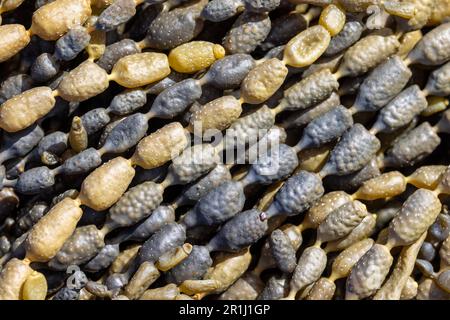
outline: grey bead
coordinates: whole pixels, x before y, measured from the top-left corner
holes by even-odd
[[[272,23],[271,29],[268,35],[264,41],[260,46],[263,50],[267,50],[278,46],[286,44],[289,40],[295,36],[307,27],[307,22],[305,19],[303,14],[298,12],[293,12],[286,15],[281,16],[275,19]]]
[[[199,19],[202,8],[203,10],[204,3],[200,2],[190,6],[177,8],[166,12],[162,12],[151,24],[146,37],[147,43],[153,48],[164,50],[172,49],[191,40],[198,35],[203,27],[203,21]]]
[[[296,112],[291,115],[285,120],[282,122],[282,126],[286,128],[302,127],[306,125],[312,121],[316,118],[326,113],[331,110],[336,106],[340,105],[340,98],[337,93],[333,92],[327,99],[315,106]]]
[[[277,266],[282,272],[287,273],[292,273],[296,266],[296,251],[292,245],[290,240],[282,230],[276,228],[271,234],[269,238],[270,249],[272,256],[275,261]]]
[[[289,292],[289,282],[286,276],[279,277],[275,276],[271,276],[267,282],[263,290],[258,297],[257,300],[278,300],[286,296]]]
[[[103,54],[97,62],[99,66],[108,72],[110,72],[117,61],[123,57],[141,52],[141,50],[137,43],[131,39],[124,39],[114,43],[107,46]]]
[[[265,54],[263,58],[267,60],[273,58],[277,58],[282,61],[285,47],[285,45],[279,45],[281,46],[277,46],[271,49]]]
[[[441,288],[443,288],[447,294],[450,290],[450,271],[448,270],[444,271],[442,271],[439,275],[437,279],[437,282]]]
[[[390,56],[396,53],[400,45],[399,41],[395,35],[375,34],[372,33],[362,38],[351,47],[345,51],[340,67],[340,71],[346,76],[353,77],[362,75],[378,65]]]
[[[155,98],[150,111],[156,116],[162,118],[172,118],[183,112],[196,100],[200,98],[202,94],[202,89],[200,84],[195,79],[187,79],[174,84],[163,91]]]
[[[180,73],[173,70],[172,70],[170,74],[166,77],[161,80],[154,83],[148,86],[145,91],[148,94],[158,95],[166,89],[175,84],[187,78],[189,74]]]
[[[389,223],[399,212],[402,206],[402,202],[398,201],[393,201],[395,202],[388,203],[387,205],[376,212],[377,217],[376,218],[376,226],[377,230],[380,230],[386,227]]]
[[[134,0],[115,0],[112,4],[102,11],[97,20],[95,25],[98,30],[105,31],[110,31],[116,28],[120,25],[126,22],[133,17],[136,13],[136,5]]]
[[[6,179],[6,170],[5,166],[1,165],[0,166],[0,189],[4,188],[3,187],[4,180]]]
[[[361,169],[373,158],[380,148],[380,141],[360,124],[355,124],[346,132],[345,132],[341,139],[332,151],[330,158],[322,170],[323,175],[335,174],[333,175],[343,175],[355,172]]]
[[[274,125],[268,132],[258,139],[257,143],[250,146],[244,151],[238,149],[237,158],[235,162],[237,164],[241,164],[254,163],[260,157],[264,157],[266,153],[270,150],[274,148],[278,148],[280,144],[285,144],[287,137],[287,132],[282,128]],[[266,132],[263,129],[262,133]]]
[[[271,24],[270,17],[266,14],[245,12],[239,16],[223,40],[223,46],[229,54],[242,53],[250,53],[254,51],[258,45],[262,43],[270,32]]]
[[[71,29],[64,35],[56,41],[55,48],[55,57],[60,60],[69,61],[73,59],[81,52],[86,48],[90,41],[91,37],[86,28],[80,26]]]
[[[202,197],[192,209],[185,215],[182,223],[188,228],[201,225],[213,226],[218,225],[230,219],[243,209],[245,202],[245,195],[241,183],[234,181],[226,181],[221,184]]]
[[[49,152],[56,155],[60,155],[67,150],[68,144],[68,135],[65,133],[60,131],[56,131],[43,137],[39,143],[37,147],[37,151],[40,156],[45,152]]]
[[[129,116],[115,126],[106,138],[105,142],[103,146],[104,150],[109,153],[121,153],[136,145],[145,135],[148,129],[148,119],[143,113],[137,113]]]
[[[376,159],[373,159],[361,169],[353,173],[347,175],[337,176],[329,176],[324,179],[324,184],[334,190],[342,190],[348,192],[354,192],[358,188],[366,181],[370,179],[380,175],[381,173],[377,163]]]
[[[433,245],[429,242],[423,242],[419,252],[419,258],[431,262],[433,261],[436,255],[436,250]]]
[[[355,227],[359,225],[364,218],[369,215],[364,205],[357,201],[350,201],[333,210],[319,226],[317,229],[317,237],[323,242],[327,242],[340,239],[349,234]]]
[[[203,244],[208,242],[214,235],[217,232],[218,228],[217,226],[208,226],[202,225],[204,226],[198,226],[193,228],[187,229],[187,241],[190,243],[194,243]]]
[[[1,236],[0,239],[0,256],[2,256],[8,252],[11,248],[11,244],[10,242],[6,236]]]
[[[88,261],[96,255],[105,245],[102,233],[97,228],[95,225],[88,225],[76,228],[73,234],[66,241],[63,246],[53,258],[48,263],[49,267],[56,270],[64,270],[71,265],[79,265]]]
[[[130,276],[130,275],[125,274],[113,273],[107,277],[105,281],[105,285],[102,285],[95,282],[91,281],[88,282],[87,286],[89,289],[89,291],[93,291],[89,287],[91,284],[97,287],[102,292],[104,292],[109,295],[112,290],[117,290],[122,288],[128,283]]]
[[[167,1],[168,0],[146,0],[146,3],[150,5],[159,4],[161,4]],[[186,0],[176,0],[179,1],[174,3],[181,3],[185,1],[188,1]]]
[[[53,207],[64,199],[68,197],[74,199],[76,199],[77,198],[79,194],[78,190],[74,189],[69,189],[59,194],[54,197],[53,198],[50,204],[50,207]]]
[[[44,5],[45,5],[54,1],[56,0],[36,0],[35,3],[35,8],[37,9],[43,6]]]
[[[33,149],[39,142],[44,136],[44,132],[40,126],[35,124],[23,130],[14,133],[10,133],[4,132],[2,139],[3,143],[2,148],[2,155],[0,162],[10,159],[14,157],[20,157],[25,155]]]
[[[199,103],[199,109],[201,109],[203,105],[208,103],[211,101],[224,96],[224,90],[218,88],[208,83],[207,83],[202,86],[202,94],[200,98],[196,101],[195,100],[195,104]],[[190,112],[196,112],[193,110],[189,109]],[[194,107],[193,104],[192,107]]]
[[[450,231],[449,227],[450,223],[450,216],[447,214],[440,214],[437,219],[432,225],[429,229],[429,235],[435,240],[439,242],[445,241],[448,236]]]
[[[115,226],[123,227],[132,225],[151,214],[153,210],[159,206],[163,199],[163,195],[164,189],[160,185],[150,181],[138,185],[128,190],[110,210],[107,220],[107,224],[112,222]]]
[[[173,268],[166,274],[166,278],[169,283],[174,283],[179,285],[186,280],[195,280],[202,279],[204,275],[211,266],[213,262],[210,256],[209,252],[207,248],[203,246],[194,245],[191,252],[187,258],[186,258]]]
[[[109,267],[118,256],[120,254],[119,245],[108,244],[103,247],[97,255],[93,258],[85,265],[83,269],[89,272],[97,272]]]
[[[19,176],[15,188],[16,191],[23,194],[37,194],[47,189],[55,184],[55,177],[53,171],[46,167],[37,167],[26,171]]]
[[[147,96],[145,91],[140,89],[134,89],[132,90],[128,90],[115,96],[106,110],[110,112],[117,115],[125,115],[130,114],[142,107],[146,104],[147,100]]]
[[[254,181],[264,185],[270,184],[279,180],[282,180],[289,176],[295,169],[298,165],[298,158],[294,149],[284,144],[277,145],[269,150],[252,165],[248,176]]]
[[[357,110],[363,112],[376,111],[387,104],[392,99],[403,89],[413,74],[400,57],[396,56],[392,56],[384,62],[376,67],[364,80],[362,84],[360,85],[354,105]]]
[[[267,220],[262,221],[260,218],[262,212],[256,209],[251,209],[240,213],[235,216],[224,225],[219,231],[210,241],[207,246],[209,251],[225,251],[232,252],[237,251],[257,242],[261,238],[262,238],[268,229]]]
[[[157,231],[163,226],[167,224],[175,221],[175,212],[173,208],[169,206],[160,206],[154,210],[148,218],[138,225],[130,232],[129,239],[132,240],[140,241],[144,240],[148,238]]]
[[[33,86],[33,80],[29,75],[25,74],[20,74],[11,76],[6,79],[2,83],[0,87],[0,104],[11,98],[23,92],[32,88]]]
[[[182,245],[186,239],[186,233],[184,227],[174,222],[165,225],[158,231],[154,234],[146,241],[144,243],[139,251],[138,255],[139,263],[140,264],[146,261],[151,262],[155,262],[165,253]]]
[[[311,121],[304,130],[300,145],[303,148],[315,148],[338,139],[345,131],[353,125],[353,120],[351,112],[346,108],[342,106],[338,106],[333,109]]]
[[[24,243],[28,235],[28,232],[20,236],[21,237],[16,238],[12,244],[11,251],[14,252],[21,252],[24,254],[25,254],[25,250]]]
[[[420,258],[416,259],[415,265],[420,271],[420,272],[428,277],[434,274],[434,267],[429,261],[422,259],[418,259]]]
[[[432,72],[429,77],[425,90],[429,95],[445,96],[450,95],[450,61]]]
[[[60,63],[51,55],[47,53],[43,53],[38,56],[31,67],[30,72],[32,79],[38,82],[44,82],[48,81],[57,75],[59,71],[60,67]]]
[[[201,17],[208,21],[217,22],[224,21],[234,16],[238,13],[239,9],[244,6],[243,0],[211,0],[205,7],[201,13]]]
[[[198,180],[187,186],[183,193],[183,200],[186,201],[193,202],[197,201],[220,184],[225,181],[231,180],[231,175],[229,169],[223,164],[219,163],[217,166],[206,175]]]
[[[115,127],[120,123],[128,117],[124,117],[126,116],[118,118],[118,119],[107,124],[102,131],[102,132],[99,139],[98,140],[98,148],[100,148],[104,145],[106,140],[108,136]]]
[[[385,160],[387,165],[395,167],[410,166],[415,164],[423,159],[434,151],[440,143],[441,139],[436,133],[428,122],[424,122],[417,127],[410,131],[394,143],[393,147],[387,151]]]
[[[19,214],[20,218],[16,221],[15,228],[15,235],[21,235],[26,232],[48,212],[49,208],[46,203],[37,203],[30,207],[25,207],[21,210]]]
[[[139,9],[136,15],[134,20],[133,18],[133,23],[127,31],[127,38],[136,39],[143,39],[145,36],[153,20],[158,16],[161,11],[161,6],[150,5],[164,2],[167,0],[154,1],[150,1],[146,0],[144,5],[140,11]]]
[[[301,78],[305,78],[313,74],[325,69],[333,70],[337,70],[339,67],[342,60],[343,54],[339,54],[333,57],[321,57],[314,63],[309,66],[301,73]],[[290,72],[296,73],[299,73],[300,71],[294,69],[294,70]]]
[[[87,112],[81,116],[82,123],[84,128],[85,128],[88,135],[90,135],[98,131],[109,123],[111,120],[105,108],[98,108]]]
[[[411,122],[418,115],[427,108],[428,104],[425,96],[418,85],[413,85],[404,90],[383,108],[381,110],[374,125],[374,128],[383,132],[390,132],[405,126]]]
[[[350,20],[345,23],[343,28],[337,35],[332,38],[328,47],[324,54],[326,56],[331,56],[343,51],[348,48],[360,39],[361,35],[365,28],[365,25],[361,22],[357,20]]]
[[[329,97],[331,93],[339,88],[339,83],[329,69],[324,69],[305,78],[288,89],[284,92],[284,96],[280,103],[284,108],[286,110],[299,110],[308,108],[321,102]]]
[[[156,168],[150,169],[144,169],[140,167],[136,167],[136,174],[133,180],[133,185],[136,185],[143,182],[148,181],[159,181],[165,177],[167,173],[167,166],[161,166]]]
[[[220,162],[220,158],[213,146],[210,144],[199,144],[185,150],[182,154],[172,160],[172,163],[170,167],[170,173],[174,175],[177,184],[185,184],[194,181],[210,171]]]
[[[374,244],[359,260],[354,266],[346,282],[346,297],[355,297],[352,299],[361,299],[366,298],[374,294],[381,286],[389,272],[393,259],[386,247],[380,244]]]
[[[101,156],[97,150],[93,148],[89,148],[73,156],[68,159],[61,165],[60,169],[63,174],[70,175],[74,175],[79,174],[86,173],[99,166],[102,164]]]
[[[258,138],[262,138],[261,132],[267,133],[267,131],[271,129],[275,122],[275,116],[268,107],[265,105],[256,111],[248,115],[242,117],[238,119],[226,130],[224,139],[225,139],[224,145],[226,149],[232,149],[256,143]]]
[[[208,83],[220,89],[226,90],[227,89],[233,89],[239,87],[244,78],[246,77],[250,70],[254,68],[255,64],[253,57],[247,54],[238,53],[236,54],[228,55],[212,64],[205,76]]]
[[[70,72],[68,71],[64,71],[62,72],[61,72],[52,80],[48,83],[48,87],[54,90],[58,89],[59,86],[64,77]],[[57,99],[56,102],[57,106],[58,104],[67,103],[62,99]],[[73,105],[78,106],[79,104],[79,102],[70,102],[69,105]],[[52,111],[54,112],[55,108],[55,106]]]
[[[310,208],[312,204],[313,204],[323,195],[324,191],[321,180],[316,174],[301,170],[295,175],[288,179],[275,196],[275,200],[268,210],[267,215],[269,217],[278,214],[283,214],[291,216],[299,214]]]
[[[68,287],[64,287],[58,291],[55,295],[52,300],[79,300],[79,291],[74,289],[69,289]]]
[[[245,4],[245,9],[249,11],[256,12],[267,12],[275,10],[280,4],[282,0],[242,0]]]
[[[338,94],[342,96],[347,95],[357,95],[360,87],[363,82],[365,78],[364,76],[353,76],[355,77],[350,77],[344,78],[341,82],[341,84],[337,92]]]
[[[419,63],[425,65],[439,65],[444,63],[450,60],[450,22],[448,22],[438,26],[434,28],[429,32],[425,34],[410,53],[408,57],[411,61],[415,63]]]
[[[6,177],[6,170],[5,166],[1,165],[0,166],[0,189],[4,188],[3,187],[3,181]]]

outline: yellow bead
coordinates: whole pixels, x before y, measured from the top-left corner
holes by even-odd
[[[111,76],[117,83],[127,88],[134,88],[146,85],[155,82],[164,78],[171,73],[168,60],[166,54],[151,52],[146,52],[144,53],[139,53],[123,57],[114,65]]]
[[[322,26],[327,29],[329,33],[333,36],[339,33],[343,29],[346,19],[345,13],[341,9],[335,5],[328,5],[322,12],[320,16],[319,23]]]
[[[16,132],[31,126],[36,121],[48,113],[55,106],[55,99],[50,88],[48,87],[37,87],[26,91],[8,100],[1,105],[0,110],[0,128],[9,132]]]
[[[0,37],[1,41],[0,50],[0,62],[3,62],[9,59],[15,55],[25,47],[30,42],[30,38],[28,33],[22,25],[18,24],[0,25]]]
[[[1,4],[1,12],[5,12],[13,10],[20,6],[24,1],[25,0],[3,0]]]
[[[367,200],[373,200],[387,198],[396,196],[404,192],[406,188],[406,181],[404,177],[400,172],[396,171],[391,171],[393,172],[388,172],[381,175],[365,181],[355,194],[358,199]]]
[[[440,1],[435,1],[435,4],[431,14],[431,16],[428,22],[428,25],[437,25],[444,22],[444,21],[450,14],[450,0],[438,0]]]
[[[90,174],[84,181],[81,187],[79,198],[82,203],[95,210],[100,211],[106,210],[119,200],[119,199],[127,189],[135,174],[135,171],[131,165],[130,161],[122,157],[117,157],[105,163]]]
[[[225,49],[220,45],[204,41],[191,41],[193,42],[186,43],[175,48],[169,53],[169,61],[171,68],[180,73],[193,73],[207,68],[217,60],[223,58],[225,55]]]
[[[297,68],[307,66],[313,63],[324,53],[328,46],[331,39],[330,33],[322,25],[316,25],[305,30],[300,33],[289,41],[285,48],[283,60],[286,64]]]
[[[0,274],[0,300],[20,300],[21,290],[24,283],[28,277],[34,270],[29,266],[29,262],[15,258],[9,260],[3,268]]]
[[[47,283],[45,276],[41,272],[34,271],[29,276],[25,282],[22,291],[22,300],[45,300],[47,293],[48,288]]]
[[[254,104],[258,104],[262,103],[271,97],[282,85],[288,73],[288,70],[281,60],[273,58],[263,62],[251,70],[241,84],[241,95],[245,103]]]
[[[41,7],[34,12],[32,19],[31,32],[46,40],[57,40],[73,27],[83,25],[86,20],[90,17],[92,13],[89,0],[57,0]]]
[[[68,197],[64,199],[57,204],[33,226],[25,242],[26,256],[30,261],[45,262],[54,257],[61,248],[65,242],[72,234],[75,229],[78,222],[81,217],[83,212],[77,201]]]
[[[101,93],[108,88],[109,84],[108,75],[105,70],[98,66],[96,63],[87,60],[64,76],[58,87],[58,93],[65,101],[79,102],[84,101]]]
[[[199,110],[193,113],[190,119],[189,131],[194,132],[197,125],[201,125],[202,132],[213,129],[221,131],[229,127],[232,123],[238,119],[242,112],[241,104],[237,99],[232,96],[224,96],[211,101],[205,105]]]
[[[137,146],[134,154],[131,159],[132,163],[137,165],[145,169],[152,169],[163,165],[177,156],[187,147],[189,141],[186,132],[180,123],[174,122],[166,125],[160,129],[141,140]]]

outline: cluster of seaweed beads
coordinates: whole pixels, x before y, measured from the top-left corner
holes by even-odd
[[[21,17],[22,1],[2,1],[0,12],[8,12],[0,29],[3,39],[0,61],[9,61],[2,72],[0,126],[3,130],[0,148],[0,207],[1,299],[199,299],[214,294],[222,299],[245,297],[265,299],[295,298],[308,299],[344,299],[341,283],[346,283],[347,298],[408,299],[445,298],[448,290],[448,267],[445,263],[448,234],[446,206],[440,206],[449,188],[444,158],[445,141],[440,135],[450,132],[448,111],[449,25],[444,20],[449,10],[448,1],[416,0],[401,1],[205,0],[117,0],[36,1],[30,24]],[[215,131],[223,133],[223,140],[192,145],[190,139]],[[75,263],[83,270],[74,275],[76,286],[68,285],[59,274]],[[239,159],[228,162],[219,155],[240,151]],[[271,147],[261,153],[259,148],[267,144]],[[262,241],[261,255],[255,254]]]

